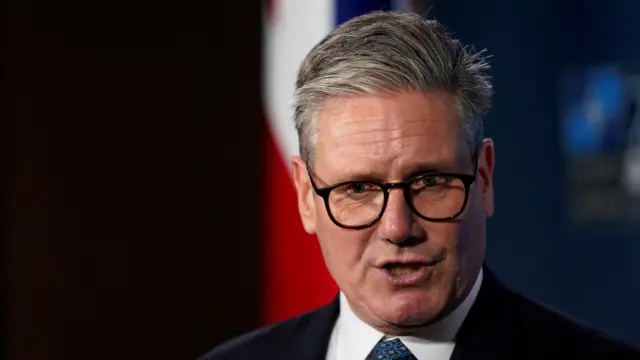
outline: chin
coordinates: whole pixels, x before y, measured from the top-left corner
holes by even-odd
[[[446,303],[446,300],[437,289],[398,289],[380,297],[373,302],[369,310],[378,318],[384,322],[399,327],[406,327],[411,328],[427,326],[440,318]]]

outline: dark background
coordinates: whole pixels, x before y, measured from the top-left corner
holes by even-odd
[[[192,359],[218,342],[259,324],[260,272],[261,156],[260,60],[261,14],[258,2],[163,2],[117,0],[108,2],[14,0],[8,5],[5,81],[7,143],[7,267],[8,359]]]

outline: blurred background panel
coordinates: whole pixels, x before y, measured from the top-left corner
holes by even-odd
[[[490,222],[488,232],[488,262],[504,282],[516,290],[588,321],[640,347],[640,313],[636,308],[640,300],[640,264],[636,259],[640,253],[640,200],[637,185],[640,179],[638,149],[638,70],[640,50],[637,40],[640,35],[636,20],[640,14],[640,3],[632,0],[616,0],[606,3],[588,0],[519,2],[497,0],[477,1],[434,1],[433,15],[448,26],[464,41],[489,50],[494,55],[492,72],[496,93],[494,109],[486,121],[486,133],[495,139],[497,148],[496,191],[496,215]]]
[[[53,2],[12,0],[9,10],[5,87],[7,96],[7,266],[9,359],[136,359],[192,359],[211,347],[250,329],[281,320],[329,302],[338,290],[325,268],[316,241],[302,230],[288,167],[290,155],[297,153],[297,139],[291,120],[291,101],[297,67],[307,51],[333,27],[366,11],[397,9],[426,13],[442,22],[464,42],[490,50],[496,94],[494,107],[486,121],[486,132],[497,145],[496,213],[489,223],[488,264],[506,284],[525,295],[582,318],[639,346],[640,262],[634,260],[640,255],[640,188],[639,35],[640,4],[633,0],[592,1],[424,0],[274,0],[263,3],[220,2],[210,6],[185,2],[170,5],[116,2],[102,5],[71,0]]]

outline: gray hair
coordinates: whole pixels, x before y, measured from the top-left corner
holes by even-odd
[[[378,93],[384,91],[416,90],[425,92],[435,90],[447,91],[454,95],[459,108],[463,128],[473,152],[483,140],[483,118],[490,108],[493,92],[488,71],[490,67],[484,50],[477,52],[450,36],[442,24],[434,20],[428,20],[416,13],[392,12],[371,12],[348,21],[333,30],[309,52],[299,68],[294,97],[294,119],[299,138],[300,153],[302,158],[309,166],[313,165],[317,135],[317,115],[326,99],[330,97]]]

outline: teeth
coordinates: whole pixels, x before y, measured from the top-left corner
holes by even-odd
[[[392,265],[388,267],[388,269],[392,274],[397,275],[407,274],[419,270],[421,266],[416,264],[405,264],[401,265]]]

